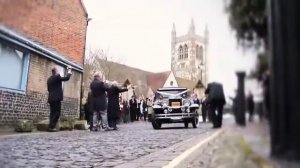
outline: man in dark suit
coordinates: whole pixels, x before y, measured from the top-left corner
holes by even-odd
[[[61,77],[59,73],[58,72],[57,68],[53,68],[52,71],[52,76],[49,77],[47,81],[47,87],[49,94],[48,98],[48,102],[50,105],[50,111],[49,130],[50,132],[54,132],[57,131],[55,127],[57,123],[60,116],[61,110],[61,102],[63,99],[63,95],[62,82],[67,81],[70,79],[72,73],[71,72],[71,68],[68,68],[68,72],[66,77]]]
[[[137,104],[138,106],[137,101],[135,98],[135,96],[132,96],[132,97],[129,102],[130,112],[130,117],[132,122],[134,122],[136,120],[137,110]]]
[[[128,91],[128,89],[126,88],[120,88],[119,89],[118,84],[115,80],[107,93],[108,97],[108,119],[109,127],[111,127],[114,129],[112,130],[117,130],[117,122],[120,117],[120,107],[119,94],[122,92]]]
[[[209,112],[212,118],[213,126],[213,128],[220,128],[222,125],[223,105],[224,106],[226,102],[225,98],[222,84],[215,82],[211,82],[213,83],[209,83],[205,92],[208,96],[207,99],[207,104],[209,104]],[[217,114],[216,112],[217,110]]]
[[[107,113],[107,102],[106,91],[110,90],[109,89],[109,88],[101,79],[100,75],[98,74],[96,74],[90,86],[91,92],[91,109],[92,113],[90,121],[90,127],[91,131],[98,131],[97,125],[98,125],[99,118],[99,114],[101,115],[102,127],[102,128],[106,130],[106,131],[109,130],[108,124]]]

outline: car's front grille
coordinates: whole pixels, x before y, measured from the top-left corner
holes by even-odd
[[[181,109],[180,108],[178,109],[171,109],[173,110],[169,113],[182,113]]]

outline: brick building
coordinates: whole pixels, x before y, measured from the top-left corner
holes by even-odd
[[[48,93],[46,83],[53,67],[58,67],[62,76],[66,71],[66,66],[73,66],[73,74],[70,80],[63,85],[64,93],[64,100],[62,103],[62,115],[77,118],[79,117],[80,94],[83,70],[85,45],[87,25],[87,13],[81,1],[82,0],[1,0],[0,3],[0,126],[13,124],[18,119],[34,119],[38,117],[48,117],[49,111],[47,100]]]

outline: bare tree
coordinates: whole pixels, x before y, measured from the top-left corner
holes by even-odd
[[[85,59],[84,70],[83,79],[86,92],[88,91],[89,87],[89,85],[93,79],[93,75],[96,73],[100,73],[102,76],[104,80],[112,80],[120,77],[120,72],[118,72],[118,64],[116,64],[121,62],[121,59],[116,58],[108,55],[108,52],[101,49],[96,49],[98,50],[89,50],[88,54]]]

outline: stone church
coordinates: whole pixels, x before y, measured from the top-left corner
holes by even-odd
[[[197,35],[195,31],[195,26],[192,18],[187,34],[181,36],[177,36],[176,31],[175,24],[173,24],[171,35],[171,69],[176,77],[178,77],[194,81],[201,81],[206,87],[207,81],[207,53],[209,38],[208,28],[206,26],[205,28],[203,36]]]

